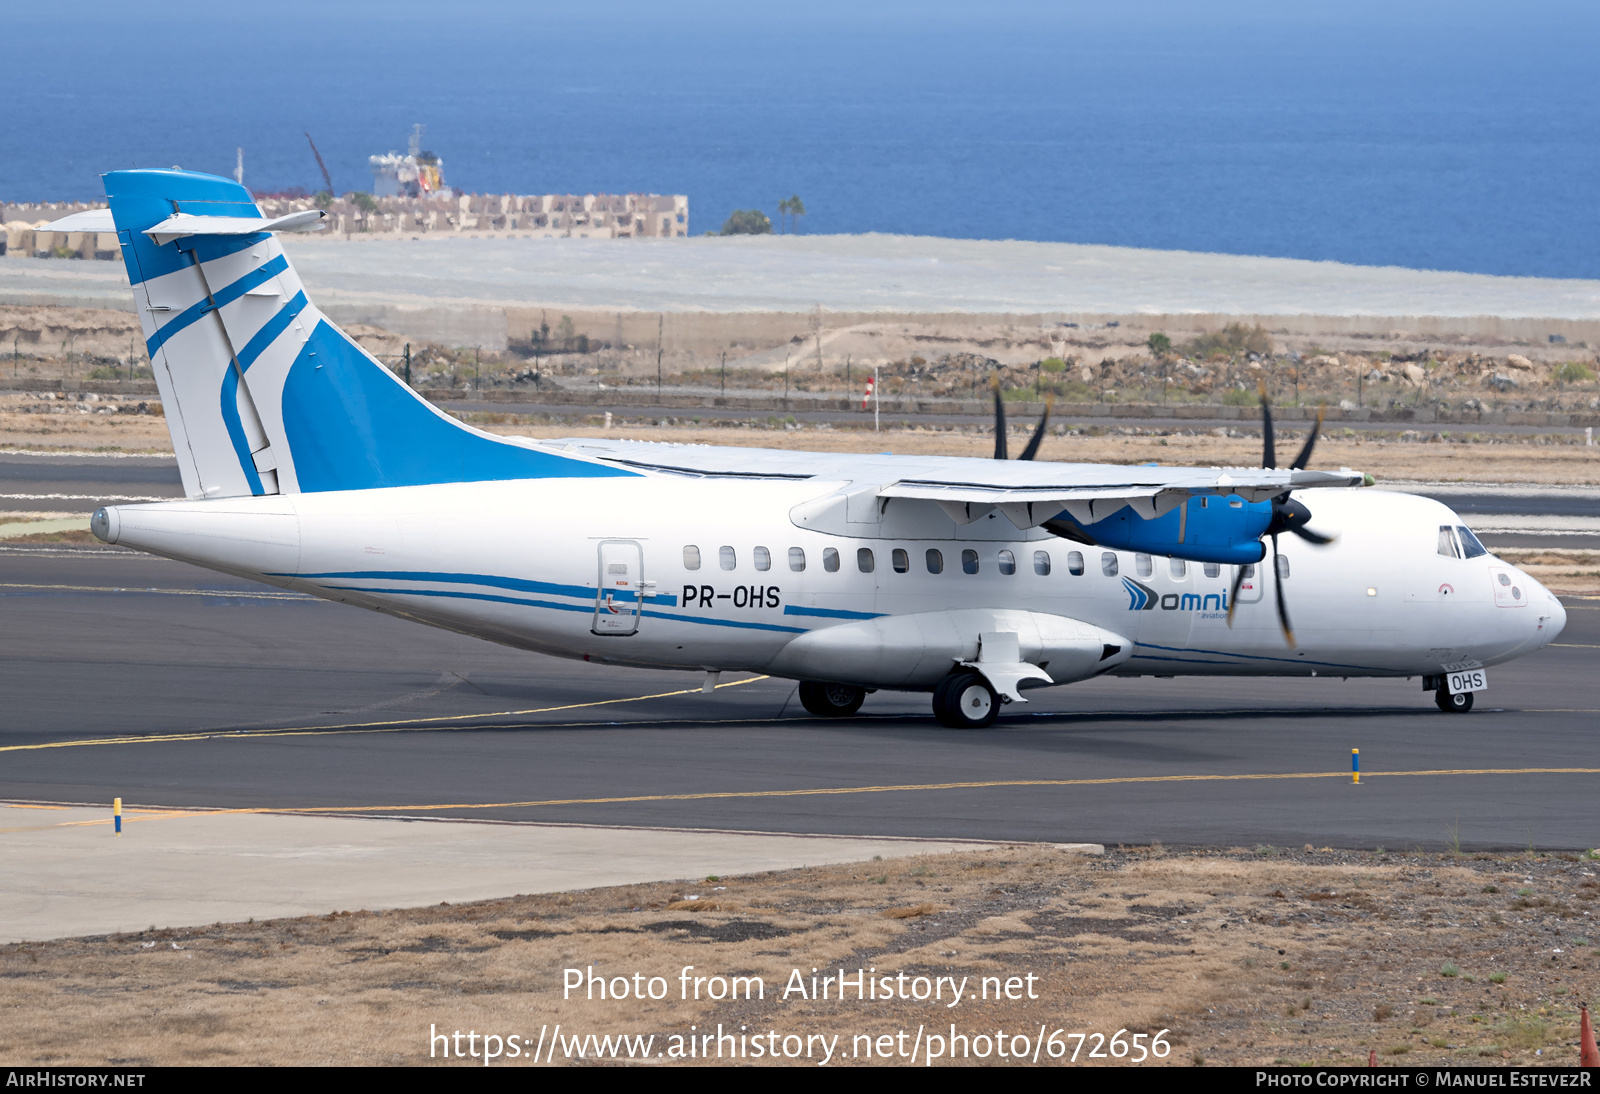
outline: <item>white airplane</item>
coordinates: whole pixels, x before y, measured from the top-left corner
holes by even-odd
[[[528,650],[600,663],[707,672],[749,671],[797,680],[803,706],[817,716],[850,716],[874,689],[932,692],[934,713],[950,727],[983,727],[1026,689],[1110,675],[1420,677],[1443,711],[1468,711],[1488,668],[1548,645],[1565,626],[1563,606],[1532,578],[1492,556],[1449,508],[1430,499],[1369,489],[1362,473],[1307,471],[1315,430],[1291,468],[1277,469],[1268,412],[1264,468],[1134,467],[885,455],[859,456],[582,439],[549,442],[498,437],[455,421],[417,396],[315,309],[273,232],[316,228],[317,211],[268,220],[233,180],[175,170],[134,170],[104,176],[110,209],[57,222],[57,230],[117,230],[189,500],[100,508],[91,523],[99,539]],[[1292,589],[1302,626],[1291,632],[1285,600]]]

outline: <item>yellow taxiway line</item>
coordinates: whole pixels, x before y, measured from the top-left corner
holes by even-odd
[[[130,744],[178,742],[212,739],[241,739],[347,733],[366,731],[401,732],[418,731],[445,722],[459,722],[477,719],[515,717],[606,706],[701,693],[704,689],[697,687],[660,693],[522,710],[489,712],[478,714],[456,714],[423,718],[408,718],[321,726],[255,730],[208,730],[183,733],[84,739],[0,746],[0,753],[78,747]],[[765,676],[754,676],[745,679],[716,684],[717,689],[734,687],[769,679]]]
[[[1136,776],[1077,779],[1021,779],[789,789],[783,790],[717,791],[684,793],[494,802],[353,806],[256,807],[235,809],[162,810],[155,808],[138,810],[136,815],[124,816],[127,821],[244,814],[315,815],[409,814],[460,810],[531,809],[544,807],[686,801],[781,798],[1030,787],[1057,788],[1146,784],[1331,779],[1349,779],[1349,771],[1334,771]],[[1362,772],[1365,781],[1388,778],[1532,775],[1600,775],[1600,767],[1532,767],[1495,769],[1477,768]],[[22,828],[0,828],[0,832],[111,824],[110,818]]]

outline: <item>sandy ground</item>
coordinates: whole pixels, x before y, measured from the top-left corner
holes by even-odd
[[[1116,1034],[1164,1034],[1165,1064],[1365,1063],[1428,1064],[1575,1064],[1577,1001],[1589,997],[1600,963],[1589,937],[1600,889],[1592,854],[1466,855],[1261,848],[1177,853],[1146,847],[1090,859],[1032,845],[674,884],[640,885],[378,913],[359,912],[0,947],[0,1055],[12,1064],[413,1064],[430,1062],[430,1029],[451,1037],[431,1058],[472,1050],[481,1056],[485,1033],[523,1065],[541,1039],[617,1035],[655,1036],[647,1057],[662,1064],[694,1034],[736,1034],[749,1063],[756,1043],[820,1057],[831,1042],[832,1065],[924,1061],[930,1046],[950,1055],[952,1024],[974,1063],[1003,1029],[1007,1052],[1032,1054],[1042,1028],[1046,1063],[1052,1034],[1082,1065],[1132,1062],[1089,1055]],[[562,998],[567,978],[594,976],[661,995],[661,1000]],[[733,975],[762,978],[764,998],[715,1001]],[[818,979],[847,970],[847,998],[813,996],[812,969]],[[880,999],[856,998],[855,970],[864,968]],[[937,982],[943,999],[883,998],[885,991],[928,992]],[[944,976],[965,984],[957,1006]],[[553,1059],[566,1063],[570,1041],[560,1040]]]

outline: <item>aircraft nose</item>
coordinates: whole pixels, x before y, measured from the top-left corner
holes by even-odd
[[[1549,601],[1549,614],[1545,629],[1545,640],[1547,644],[1556,640],[1563,631],[1567,621],[1567,612],[1556,596],[1546,590],[1546,595]]]

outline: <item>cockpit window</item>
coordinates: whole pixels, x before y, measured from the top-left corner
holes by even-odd
[[[1458,526],[1456,530],[1459,534],[1464,558],[1472,558],[1489,554],[1488,550],[1466,526]]]
[[[1440,526],[1438,532],[1438,544],[1437,551],[1442,557],[1461,558],[1461,553],[1451,526]]]

